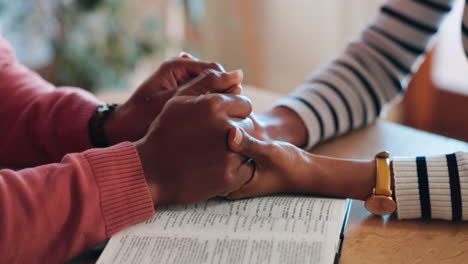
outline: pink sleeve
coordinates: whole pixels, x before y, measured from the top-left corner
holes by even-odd
[[[0,263],[61,263],[89,249],[108,238],[115,233],[129,226],[150,218],[154,212],[153,205],[143,173],[139,158],[133,144],[127,142],[104,149],[92,149],[80,154],[69,154],[59,163],[18,171],[0,170]]]
[[[79,152],[91,148],[88,136],[88,121],[100,103],[94,96],[84,90],[75,88],[56,88],[22,65],[17,61],[10,46],[4,39],[0,37],[0,97],[2,101],[0,105],[0,164],[21,167],[44,164],[59,161],[66,153]]]

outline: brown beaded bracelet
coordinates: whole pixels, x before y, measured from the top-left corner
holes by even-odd
[[[93,115],[90,119],[88,125],[88,130],[89,138],[93,147],[97,148],[101,148],[108,147],[109,145],[104,129],[104,125],[106,121],[112,113],[118,106],[118,104],[107,104],[99,106]]]

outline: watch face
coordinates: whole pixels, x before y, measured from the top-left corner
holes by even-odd
[[[371,212],[374,214],[379,215],[387,215],[393,213],[396,209],[396,204],[394,200],[391,197],[374,195],[367,199],[365,203],[365,207]]]

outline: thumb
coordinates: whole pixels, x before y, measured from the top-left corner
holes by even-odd
[[[257,163],[261,163],[267,161],[269,158],[270,144],[266,142],[258,140],[247,133],[242,129],[238,127],[232,127],[229,132],[228,141],[228,145],[230,149],[234,152],[253,159]]]

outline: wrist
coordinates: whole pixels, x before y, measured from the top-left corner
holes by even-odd
[[[173,93],[171,90],[153,97],[147,96],[132,96],[128,101],[123,104],[118,106],[105,122],[104,127],[105,133],[110,145],[111,145],[126,141],[134,142],[144,137],[150,125],[157,117],[162,110],[166,102],[169,100]]]
[[[304,173],[297,179],[296,183],[301,193],[308,193],[324,195],[323,190],[321,190],[322,186],[328,179],[323,177],[326,177],[325,172],[321,163],[319,159],[317,159],[321,156],[314,155],[309,153],[304,154],[307,156],[308,162],[305,163],[304,168],[305,166]]]
[[[274,108],[267,112],[259,116],[259,120],[265,125],[265,129],[268,136],[271,140],[284,141],[292,144],[299,147],[304,147],[307,142],[307,130],[303,122],[299,116],[293,111],[285,107],[280,106]]]
[[[125,105],[118,105],[120,106],[116,107],[114,111],[112,112],[104,123],[104,133],[109,145],[113,145],[122,142],[127,141],[121,134],[123,133],[121,133],[124,129],[123,125],[121,124],[121,120],[124,120],[123,115],[124,117],[125,109]]]
[[[311,158],[309,180],[298,183],[310,193],[329,196],[349,198],[363,200],[370,196],[375,185],[375,180],[376,170],[374,160],[356,160],[340,159],[310,154],[308,153],[310,160]]]
[[[302,154],[295,157],[294,159],[295,166],[294,164],[295,169],[286,173],[281,173],[281,177],[285,177],[282,184],[285,188],[284,192],[296,193],[313,194],[319,194],[320,184],[321,177],[319,168],[313,154],[308,153],[302,150],[301,149]]]

